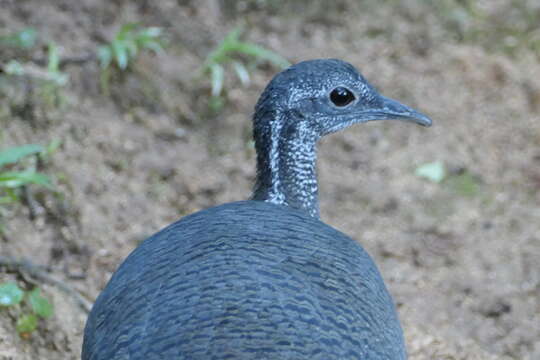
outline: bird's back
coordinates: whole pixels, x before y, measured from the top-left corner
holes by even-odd
[[[226,204],[190,215],[162,230],[142,243],[122,264],[96,302],[86,327],[82,360],[113,359],[330,359],[406,359],[401,330],[391,298],[375,265],[367,253],[352,239],[318,220],[294,209],[259,201],[245,201]]]

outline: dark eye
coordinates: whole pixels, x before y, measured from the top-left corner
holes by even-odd
[[[335,105],[339,107],[343,107],[349,104],[355,100],[355,96],[354,95],[351,91],[344,87],[336,87],[330,94],[330,99],[334,105]]]

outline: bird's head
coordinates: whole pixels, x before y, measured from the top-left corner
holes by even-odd
[[[284,128],[300,126],[308,127],[316,138],[338,131],[353,124],[377,120],[392,119],[409,121],[425,126],[431,126],[431,121],[429,117],[407,106],[389,98],[383,96],[349,63],[335,59],[308,60],[294,65],[275,76],[263,93],[256,107],[255,118],[255,130],[265,132],[269,130],[269,122],[276,121],[285,121]]]

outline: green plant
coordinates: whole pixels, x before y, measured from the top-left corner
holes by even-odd
[[[41,290],[37,287],[30,291],[25,291],[19,288],[16,283],[12,282],[0,283],[0,307],[21,307],[21,313],[18,317],[16,324],[17,332],[23,337],[27,337],[30,333],[36,329],[40,318],[46,319],[53,315],[54,311],[52,304],[47,299],[41,295]]]
[[[480,192],[481,188],[481,184],[479,179],[468,171],[466,170],[448,178],[447,182],[453,191],[464,197],[474,197]]]
[[[0,36],[0,45],[25,49],[29,49],[33,47],[36,43],[37,39],[37,31],[32,28],[26,28],[22,30],[11,34],[9,34],[4,36]]]
[[[40,185],[50,188],[52,187],[50,179],[47,175],[41,173],[36,170],[36,161],[32,164],[24,164],[23,170],[11,170],[18,165],[20,168],[22,162],[27,158],[33,155],[44,156],[49,155],[54,149],[54,145],[49,145],[46,149],[39,145],[30,144],[22,146],[14,147],[9,148],[0,152],[0,204],[8,204],[19,200],[19,189],[24,186],[32,184]],[[55,142],[50,144],[56,144]]]
[[[37,82],[38,86],[38,92],[46,106],[60,107],[63,103],[63,99],[60,89],[68,84],[69,80],[69,75],[60,69],[60,59],[58,47],[54,42],[48,43],[47,58],[47,64],[45,68],[29,63],[22,62],[17,59],[12,59],[6,62],[3,66],[3,72],[8,77],[26,77],[22,80],[29,82],[30,81]]]
[[[226,36],[216,49],[209,54],[204,63],[202,69],[203,73],[210,75],[211,85],[211,92],[213,99],[210,103],[222,104],[222,101],[215,100],[221,96],[223,87],[225,72],[224,64],[231,64],[232,67],[242,84],[246,85],[250,83],[250,78],[248,68],[240,61],[240,57],[245,56],[252,58],[257,62],[262,61],[266,61],[279,68],[285,68],[291,64],[281,56],[271,51],[252,43],[240,41],[240,37],[242,32],[242,27],[237,27]]]
[[[415,175],[426,179],[434,183],[442,183],[456,193],[465,197],[472,197],[476,195],[480,192],[481,184],[478,178],[465,169],[460,169],[460,171],[448,173],[444,164],[442,161],[436,161],[434,162],[428,163],[421,165],[415,169]]]
[[[48,46],[47,67],[45,75],[43,79],[43,83],[40,89],[41,94],[46,104],[50,105],[61,106],[63,103],[63,98],[60,92],[60,88],[66,85],[69,81],[69,75],[60,70],[60,58],[58,48],[52,41]]]
[[[416,168],[415,175],[426,179],[430,181],[435,183],[439,183],[443,181],[446,177],[446,170],[444,165],[442,161],[434,161],[436,162],[428,163],[424,164]]]
[[[138,24],[134,23],[130,23],[122,26],[110,43],[102,46],[98,50],[98,57],[102,71],[101,74],[101,87],[104,92],[108,93],[109,84],[111,73],[111,68],[114,64],[118,70],[124,71],[130,66],[142,50],[149,50],[155,53],[163,52],[163,32],[161,28],[155,27],[142,27]]]

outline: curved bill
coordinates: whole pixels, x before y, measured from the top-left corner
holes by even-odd
[[[385,115],[387,119],[393,119],[413,122],[423,126],[431,126],[432,120],[426,115],[395,100],[385,97],[381,95],[381,100],[380,107],[379,111]]]

